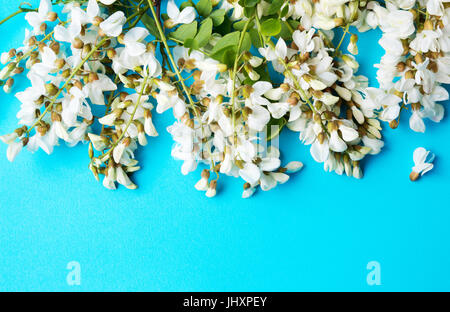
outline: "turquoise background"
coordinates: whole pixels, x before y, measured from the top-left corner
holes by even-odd
[[[409,131],[406,117],[398,130],[384,129],[386,145],[381,154],[370,158],[364,163],[365,177],[359,180],[324,172],[321,164],[315,163],[309,154],[309,148],[301,144],[296,133],[284,132],[280,142],[284,161],[302,160],[306,168],[287,183],[269,192],[259,192],[249,200],[240,199],[242,182],[231,178],[221,179],[218,196],[210,200],[192,187],[199,178],[199,172],[185,177],[180,172],[181,163],[170,157],[172,141],[165,129],[172,121],[171,114],[159,115],[155,114],[155,123],[160,134],[136,155],[144,168],[132,177],[141,187],[135,191],[126,190],[108,191],[95,181],[88,168],[87,146],[82,145],[72,148],[60,145],[50,157],[40,150],[33,155],[24,150],[12,164],[6,160],[6,145],[0,145],[0,291],[435,291],[450,290],[450,207],[449,203],[450,169],[449,145],[450,121],[448,114],[440,124],[428,123],[426,135]],[[374,83],[375,70],[372,65],[378,62],[383,52],[377,43],[380,34],[375,31],[360,36],[360,50],[361,72],[367,74]],[[413,152],[419,145],[431,150],[437,155],[434,170],[415,183],[409,181]],[[13,95],[0,95],[0,134],[8,133],[15,128],[19,102]],[[25,23],[22,15],[0,27],[2,51],[21,44]],[[67,265],[72,260],[81,264],[81,286],[69,286],[66,281]],[[366,264],[377,260],[381,266],[381,286],[368,286]],[[0,18],[12,13],[20,1],[0,0]],[[19,79],[15,91],[28,87],[24,79]]]

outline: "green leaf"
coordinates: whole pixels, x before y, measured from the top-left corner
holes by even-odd
[[[213,22],[211,18],[206,18],[202,23],[196,36],[195,35],[195,40],[198,44],[198,48],[200,48],[204,46],[208,43],[212,33]]]
[[[224,15],[224,19],[222,23],[217,27],[214,30],[214,32],[223,36],[230,33],[232,30],[232,23],[230,19],[227,15]]]
[[[251,29],[250,28],[249,33],[251,39],[252,45],[256,48],[261,48],[262,46],[262,44],[257,29]]]
[[[169,34],[169,39],[175,39],[182,42],[185,42],[185,40],[194,38],[197,33],[197,23],[195,20],[193,23],[181,25],[178,29],[173,32]]]
[[[186,1],[182,3],[181,4],[179,7],[180,12],[181,11],[185,8],[187,7],[191,7],[194,5],[188,1]]]
[[[281,32],[275,37],[280,37],[284,39],[285,40],[292,40],[292,33],[290,29],[288,28],[287,24],[288,22],[292,29],[297,29],[300,23],[297,21],[292,20],[282,21],[282,27]]]
[[[283,6],[284,0],[273,0],[273,1],[267,10],[266,15],[269,15],[276,14],[280,11],[282,4]]]
[[[144,25],[147,29],[156,39],[160,39],[160,35],[158,30],[156,24],[155,20],[147,14],[144,14],[142,17],[141,21],[142,21]]]
[[[280,17],[284,17],[288,14],[289,10],[289,6],[287,4],[286,7],[285,5],[281,11],[280,16]]]
[[[237,30],[243,30],[243,27],[244,29],[246,22],[247,24],[247,20],[242,20],[237,22],[236,21],[233,25],[233,28]],[[251,21],[248,27],[249,29],[253,28],[254,24],[254,23],[255,22]]]
[[[195,6],[197,11],[201,16],[206,17],[211,13],[212,9],[212,1],[210,0],[200,0]]]
[[[213,20],[213,22],[214,26],[218,26],[222,24],[224,20],[226,11],[225,9],[219,9],[214,11],[213,11],[209,17]]]
[[[265,21],[261,24],[261,34],[265,36],[274,36],[281,32],[281,22],[277,19],[272,18]]]
[[[244,36],[241,48],[239,52],[240,53],[244,51],[249,51],[251,49],[252,43],[251,38],[249,34],[250,33],[245,33]]]
[[[259,0],[240,0],[239,3],[242,7],[254,7],[261,1]]]
[[[192,49],[197,49],[199,48],[198,43],[195,39],[189,38],[187,39],[186,39],[184,43],[184,47],[188,48],[190,49],[189,53],[190,53]]]
[[[249,18],[255,15],[256,11],[256,7],[245,7],[244,10],[244,15],[248,18]]]
[[[211,52],[211,57],[228,66],[228,67],[232,67],[238,54],[239,54],[243,51],[248,51],[252,46],[250,35],[247,33],[244,34],[240,51],[237,51],[241,34],[242,33],[238,31],[236,31],[226,35],[218,40]]]
[[[219,51],[223,49],[231,46],[235,46],[237,48],[238,42],[239,44],[240,33],[239,31],[235,31],[224,36],[220,39],[218,41],[212,50],[211,53],[213,55]]]

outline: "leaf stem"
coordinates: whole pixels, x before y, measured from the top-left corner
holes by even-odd
[[[12,18],[22,13],[32,12],[36,12],[37,11],[36,9],[32,9],[20,8],[19,10],[13,13],[2,20],[0,21],[0,25],[4,24],[6,22]]]
[[[235,91],[236,77],[238,64],[241,58],[242,54],[240,54],[240,53],[245,35],[250,24],[253,19],[253,17],[248,19],[240,35],[240,39],[239,40],[237,49],[236,56],[231,74],[232,85],[231,94],[232,119],[233,124],[233,128],[234,130],[236,125],[235,110],[236,112],[235,103],[236,105],[235,99],[236,101]],[[234,138],[233,141],[234,143]]]
[[[148,2],[159,33],[164,46],[171,64],[182,86],[183,91],[184,91],[189,103],[192,108],[194,114],[200,122],[200,116],[199,116],[192,99],[189,91],[186,85],[174,59],[169,47],[163,30],[158,16],[155,10],[154,5],[151,0],[147,0]]]

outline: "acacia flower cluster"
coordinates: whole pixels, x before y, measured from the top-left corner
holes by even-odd
[[[249,197],[259,188],[266,191],[286,182],[292,174],[302,169],[303,164],[296,160],[282,164],[278,136],[285,129],[298,132],[301,143],[310,146],[311,156],[327,170],[357,178],[363,177],[360,161],[368,155],[378,154],[383,146],[380,121],[387,121],[392,128],[397,128],[401,110],[411,109],[410,125],[414,131],[425,131],[424,118],[441,121],[444,110],[442,103],[449,95],[442,85],[449,83],[450,9],[445,0],[356,1],[352,0],[209,0],[187,1],[178,6],[174,1],[90,0],[61,1],[41,0],[38,9],[19,7],[30,27],[26,32],[23,46],[1,54],[0,80],[5,92],[11,92],[14,86],[14,75],[25,73],[31,86],[15,95],[22,105],[17,115],[20,127],[11,133],[0,137],[8,145],[7,157],[12,162],[24,147],[33,152],[40,149],[50,154],[61,141],[70,146],[87,142],[91,172],[110,190],[119,184],[131,189],[138,187],[129,177],[141,167],[135,156],[137,148],[148,144],[148,138],[159,135],[152,120],[170,109],[175,122],[167,129],[174,141],[172,156],[182,161],[181,172],[187,174],[201,168],[200,179],[194,187],[210,197],[215,196],[221,174],[243,179],[243,198]],[[357,34],[350,32],[352,26],[361,32],[379,27],[384,32],[379,44],[387,51],[378,66],[379,88],[371,88],[367,78],[359,74]],[[345,50],[342,45],[346,36],[351,37]]]

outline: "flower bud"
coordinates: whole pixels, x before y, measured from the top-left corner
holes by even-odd
[[[73,48],[78,49],[82,49],[84,45],[83,41],[81,39],[77,38],[76,37],[72,43]]]
[[[420,176],[420,174],[416,172],[413,171],[411,172],[409,177],[412,182],[413,182],[417,181]]]
[[[10,93],[14,84],[14,80],[13,78],[9,78],[6,82],[3,88],[4,92],[6,93]]]
[[[94,17],[92,24],[95,26],[99,26],[104,20],[104,19],[98,16]]]
[[[389,124],[389,125],[391,129],[395,129],[397,128],[399,124],[397,120],[392,120]]]
[[[215,196],[216,194],[217,182],[218,181],[215,180],[211,181],[207,190],[206,195],[206,196],[210,198]]]
[[[47,15],[47,20],[51,22],[57,21],[55,20],[58,18],[58,14],[55,12],[49,12]]]
[[[59,90],[58,89],[55,85],[51,83],[47,83],[45,86],[45,89],[48,94],[48,95],[52,96],[56,95]]]

